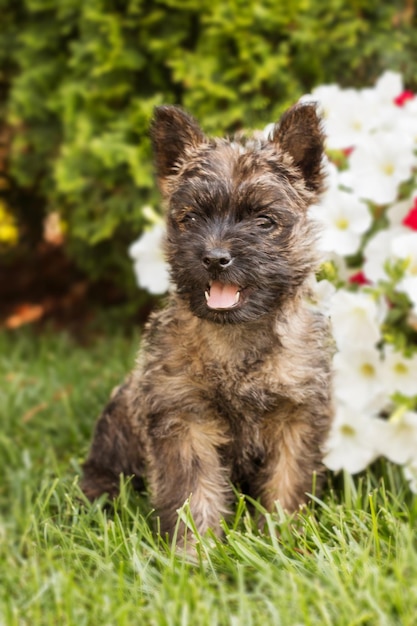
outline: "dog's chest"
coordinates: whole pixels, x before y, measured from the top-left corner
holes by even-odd
[[[241,423],[245,421],[253,423],[259,420],[263,414],[272,410],[277,404],[282,388],[279,378],[279,371],[273,364],[276,359],[269,357],[263,359],[260,355],[246,354],[240,358],[232,357],[228,359],[207,355],[206,358],[201,358],[198,366],[193,373],[205,387],[207,398],[219,414],[232,421],[237,420]]]

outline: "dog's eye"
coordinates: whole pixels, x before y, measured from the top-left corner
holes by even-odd
[[[189,212],[182,216],[180,220],[180,224],[184,227],[192,226],[196,224],[197,222],[197,217],[193,212]]]
[[[262,215],[257,217],[256,222],[257,225],[260,229],[265,230],[271,230],[275,228],[276,227],[276,223],[271,217],[264,215]]]

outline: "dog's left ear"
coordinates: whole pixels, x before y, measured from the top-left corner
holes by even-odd
[[[151,125],[150,132],[155,160],[156,174],[159,186],[163,196],[168,193],[167,186],[171,176],[175,174],[179,165],[186,160],[189,153],[200,144],[206,141],[206,137],[193,117],[180,108],[175,106],[167,105],[156,107]]]
[[[300,170],[306,183],[307,188],[317,193],[323,190],[324,176],[322,165],[322,161],[324,149],[324,134],[321,121],[317,113],[317,106],[313,103],[301,103],[292,107],[284,113],[279,123],[275,125],[272,138],[273,142],[278,144],[281,150],[289,154],[292,158],[294,163]]]

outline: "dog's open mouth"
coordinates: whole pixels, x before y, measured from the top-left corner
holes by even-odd
[[[232,309],[239,305],[241,294],[241,289],[239,286],[231,284],[224,284],[218,281],[212,281],[205,292],[205,296],[207,305],[210,309],[223,310]]]

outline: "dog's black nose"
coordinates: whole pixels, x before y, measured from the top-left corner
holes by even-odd
[[[207,270],[215,270],[220,271],[225,269],[231,265],[233,261],[233,259],[229,251],[225,249],[221,248],[214,248],[206,252],[206,253],[202,260],[203,264]]]

